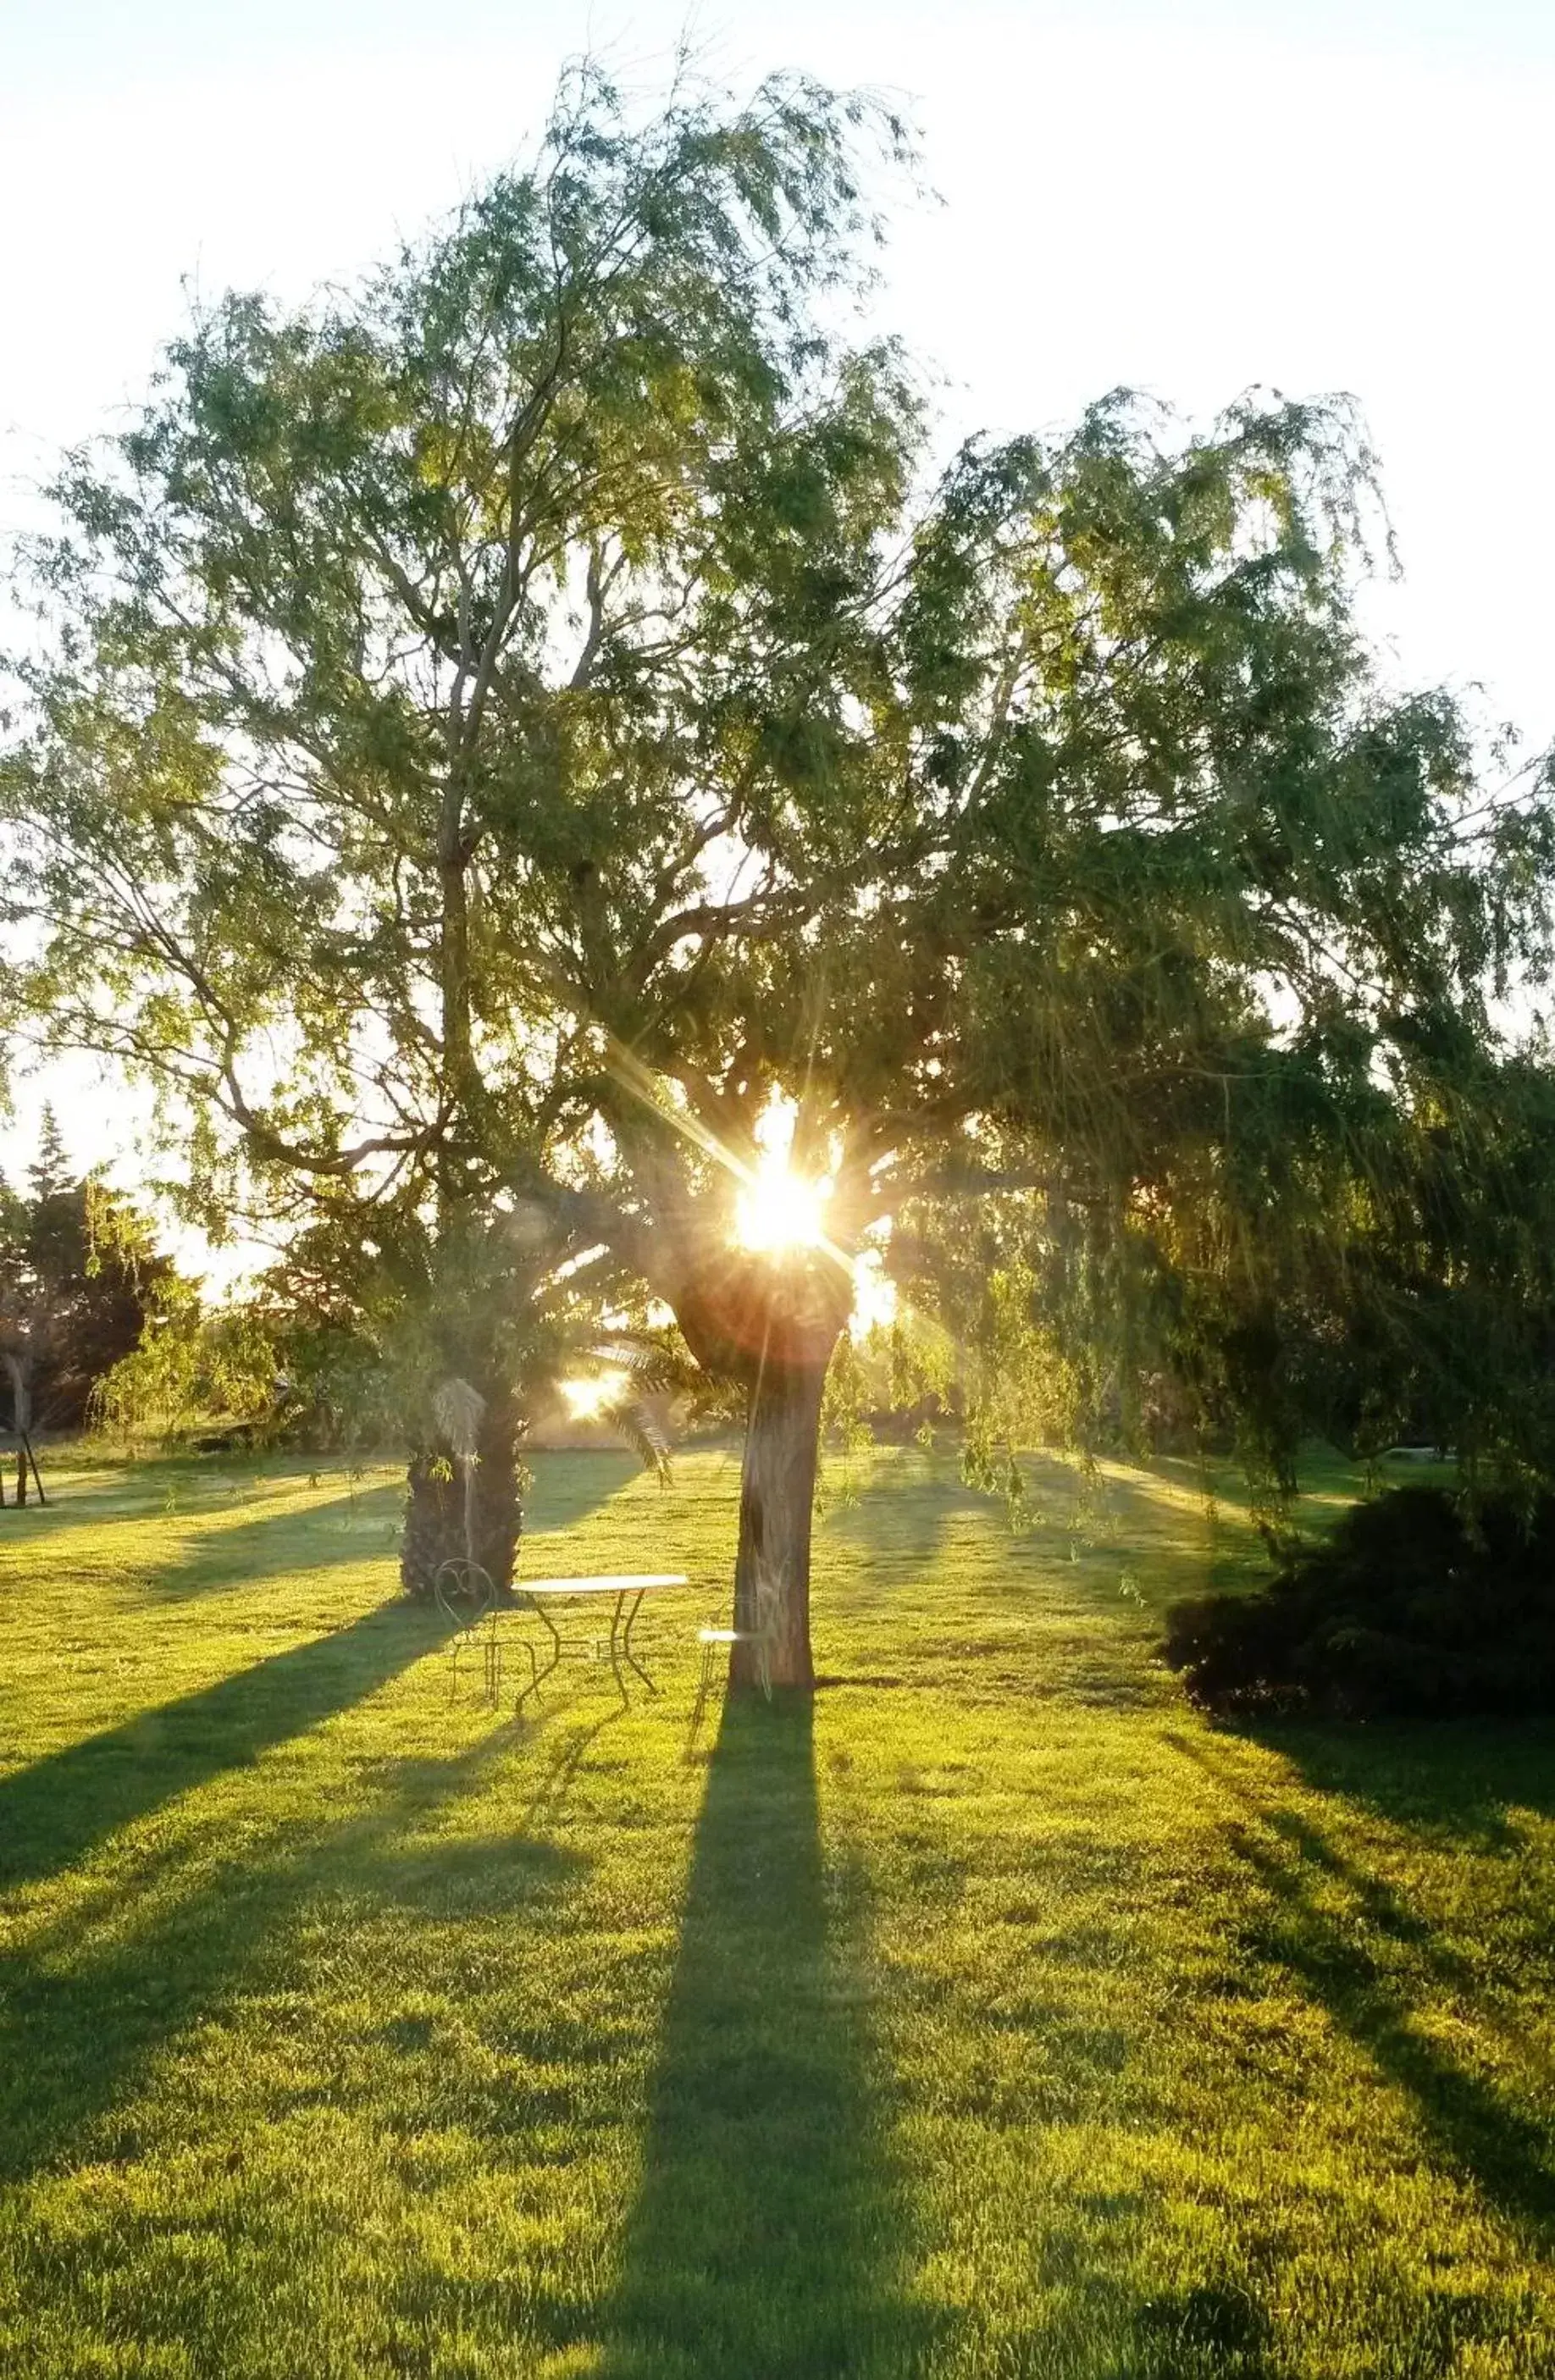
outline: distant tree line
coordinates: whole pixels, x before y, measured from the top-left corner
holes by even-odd
[[[34,1431],[70,1431],[85,1426],[98,1382],[140,1345],[149,1318],[159,1311],[176,1277],[172,1260],[156,1250],[149,1226],[127,1197],[72,1168],[53,1109],[44,1106],[37,1156],[19,1192],[0,1177],[0,1427],[7,1422],[18,1439]],[[27,1500],[26,1452],[18,1443],[17,1501]]]

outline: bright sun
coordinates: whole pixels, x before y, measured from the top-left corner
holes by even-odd
[[[565,1380],[561,1383],[562,1393],[573,1415],[577,1418],[592,1417],[619,1398],[626,1385],[626,1376],[619,1371],[608,1370],[592,1376]]]
[[[768,1255],[822,1247],[851,1277],[853,1293],[850,1329],[860,1339],[875,1328],[893,1322],[897,1313],[896,1288],[885,1272],[881,1246],[868,1246],[852,1259],[833,1245],[827,1229],[828,1211],[836,1185],[832,1178],[810,1179],[791,1168],[797,1110],[791,1099],[775,1095],[756,1125],[757,1161],[753,1170],[745,1172],[735,1201],[734,1231],[738,1245],[755,1254]]]
[[[736,1236],[742,1245],[752,1252],[766,1253],[820,1245],[824,1238],[824,1210],[832,1186],[827,1182],[808,1181],[791,1172],[784,1156],[768,1152],[737,1196],[735,1215]]]

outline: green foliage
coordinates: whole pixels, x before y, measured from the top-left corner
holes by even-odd
[[[94,1425],[111,1439],[176,1442],[198,1434],[239,1426],[247,1433],[274,1435],[284,1417],[275,1385],[282,1371],[275,1318],[252,1302],[241,1300],[219,1307],[206,1307],[195,1284],[182,1282],[161,1304],[140,1342],[115,1365],[97,1384],[90,1409]]]
[[[1371,455],[1350,407],[1246,397],[1200,432],[1117,393],[1059,441],[972,442],[935,478],[910,371],[890,347],[849,346],[837,299],[866,281],[881,172],[911,163],[902,126],[871,103],[781,79],[743,107],[684,85],[646,126],[591,68],[566,85],[542,152],[364,286],[294,316],[238,295],[197,317],[139,425],[60,477],[61,537],[33,554],[30,587],[55,636],[19,673],[19,731],[0,772],[12,857],[5,900],[38,940],[27,993],[58,1040],[110,1050],[200,1116],[188,1197],[212,1220],[243,1198],[340,1245],[404,1241],[400,1320],[367,1295],[366,1342],[423,1382],[446,1342],[489,1327],[461,1284],[504,1214],[534,1208],[572,1255],[607,1246],[617,1294],[668,1302],[706,1368],[729,1383],[755,1344],[824,1363],[844,1318],[823,1262],[737,1269],[727,1253],[735,1187],[774,1094],[796,1103],[796,1154],[836,1183],[829,1226],[845,1254],[885,1228],[921,1350],[946,1339],[975,1475],[1013,1485],[1032,1436],[1129,1447],[1161,1433],[1233,1440],[1276,1504],[1300,1433],[1318,1420],[1360,1446],[1419,1407],[1478,1465],[1549,1471],[1549,1070],[1500,1036],[1495,1002],[1548,970],[1555,832],[1547,772],[1505,777],[1446,694],[1388,695],[1356,631],[1355,578],[1385,540]]]
[[[44,1102],[41,1114],[37,1152],[28,1174],[34,1207],[44,1205],[67,1193],[72,1185],[72,1170],[52,1103]]]
[[[1544,1496],[1530,1509],[1505,1496],[1482,1498],[1470,1510],[1440,1488],[1416,1486],[1355,1506],[1328,1541],[1290,1557],[1266,1590],[1180,1602],[1169,1612],[1164,1651],[1197,1703],[1231,1714],[1448,1717],[1467,1713],[1548,1714],[1555,1710],[1555,1500]]]
[[[609,83],[588,68],[564,92],[541,161],[478,195],[451,226],[331,310],[283,321],[258,298],[227,298],[170,351],[164,393],[103,464],[76,457],[57,487],[68,534],[37,557],[37,583],[67,624],[54,667],[24,670],[35,723],[10,772],[31,899],[54,930],[37,989],[62,1036],[104,1045],[237,1125],[260,1180],[284,1195],[290,1174],[469,1197],[544,1158],[558,1123],[589,1101],[604,1026],[636,1042],[697,983],[706,929],[784,915],[788,896],[706,904],[735,839],[809,859],[794,799],[833,800],[845,701],[868,645],[855,611],[871,578],[875,529],[901,500],[914,410],[889,356],[851,356],[818,332],[815,296],[856,277],[860,141],[903,145],[892,120],[802,82],[773,83],[745,111],[686,91],[645,131],[631,128]],[[206,1187],[218,1208],[227,1186],[214,1157]]]
[[[1444,696],[1385,702],[1351,622],[1351,591],[1373,465],[1342,409],[1245,404],[1197,439],[1114,398],[1060,449],[969,450],[936,534],[931,650],[962,654],[944,708],[946,733],[966,710],[971,672],[996,732],[944,750],[966,821],[912,962],[938,1026],[921,1044],[941,1107],[973,1125],[922,1205],[906,1207],[893,1267],[913,1296],[988,1353],[966,1381],[975,1445],[1011,1451],[1024,1429],[1126,1447],[1163,1427],[1233,1437],[1274,1494],[1288,1484],[1291,1448],[1314,1425],[1373,1441],[1429,1370],[1445,1435],[1537,1468],[1555,1452],[1530,1343],[1550,1313],[1548,1068],[1499,1045],[1488,1000],[1549,965],[1551,806],[1542,771],[1491,791],[1477,772],[1469,729]],[[1477,1358],[1455,1377],[1440,1357],[1449,1318]],[[1003,1184],[1003,1211],[970,1223],[968,1195]],[[1497,1220],[1488,1245],[1469,1224],[1469,1210]]]
[[[236,1424],[268,1439],[325,1450],[376,1451],[403,1446],[435,1464],[451,1443],[439,1414],[439,1392],[457,1379],[502,1409],[520,1436],[538,1409],[553,1403],[561,1374],[595,1368],[622,1374],[626,1386],[601,1413],[656,1470],[667,1460],[667,1442],[644,1399],[684,1389],[688,1367],[666,1336],[620,1330],[605,1340],[597,1336],[598,1268],[571,1269],[541,1215],[509,1206],[487,1224],[467,1216],[435,1234],[417,1213],[380,1206],[366,1232],[358,1210],[342,1202],[294,1234],[283,1257],[244,1294],[210,1306],[189,1287],[166,1303],[142,1345],[102,1383],[96,1411],[110,1431],[175,1439]]]
[[[52,1110],[44,1109],[37,1160],[30,1171],[30,1196],[18,1196],[0,1184],[0,1353],[8,1373],[12,1409],[19,1397],[22,1427],[66,1430],[81,1427],[99,1385],[185,1292],[170,1259],[156,1251],[150,1225],[125,1197],[91,1178],[72,1180],[69,1163]]]

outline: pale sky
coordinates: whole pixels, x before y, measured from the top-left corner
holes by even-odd
[[[1374,593],[1367,615],[1399,680],[1484,686],[1487,715],[1516,722],[1532,746],[1555,736],[1546,556],[1555,551],[1555,485],[1545,429],[1555,356],[1550,267],[1555,158],[1555,0],[973,0],[933,7],[916,0],[725,0],[723,6],[477,0],[443,11],[415,0],[280,0],[241,11],[224,0],[0,0],[0,537],[37,518],[31,490],[60,446],[121,421],[185,309],[183,286],[261,285],[286,299],[356,273],[529,144],[564,58],[589,46],[650,90],[688,25],[713,72],[741,88],[776,66],[889,87],[911,103],[940,199],[897,221],[876,312],[943,374],[944,431],[1060,428],[1105,389],[1133,383],[1201,418],[1256,382],[1302,395],[1343,388],[1360,399],[1380,455],[1406,578]],[[52,1085],[71,1154],[134,1178],[130,1109],[76,1074]],[[32,1151],[38,1088],[23,1087],[16,1127],[0,1129],[0,1166],[18,1173]]]

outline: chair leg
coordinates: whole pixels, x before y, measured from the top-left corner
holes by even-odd
[[[701,1720],[711,1685],[715,1647],[710,1644],[703,1646],[698,1688],[693,1709],[690,1732],[694,1742]]]

